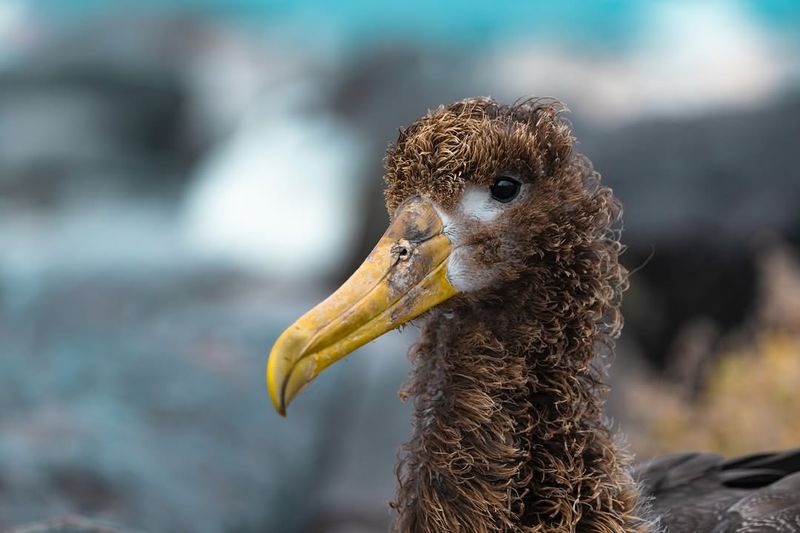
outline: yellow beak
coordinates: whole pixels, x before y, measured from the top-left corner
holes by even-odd
[[[286,407],[303,387],[329,366],[366,343],[416,317],[457,293],[447,278],[447,259],[452,249],[450,241],[443,233],[443,223],[429,201],[415,198],[400,207],[395,219],[364,262],[348,280],[328,298],[300,318],[277,338],[271,351],[267,367],[267,383],[272,401],[278,413],[285,415]]]

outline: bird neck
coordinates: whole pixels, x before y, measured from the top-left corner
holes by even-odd
[[[583,531],[624,532],[646,530],[636,515],[637,491],[627,469],[627,460],[604,423],[602,412],[605,388],[600,379],[602,373],[592,362],[597,343],[602,340],[595,308],[579,298],[554,298],[529,290],[522,284],[488,303],[472,304],[465,302],[432,314],[422,328],[420,341],[410,351],[414,369],[402,395],[413,397],[415,410],[413,438],[403,448],[397,470],[399,485],[394,506],[398,511],[395,529],[406,532]]]

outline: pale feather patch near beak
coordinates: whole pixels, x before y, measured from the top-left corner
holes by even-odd
[[[433,204],[443,224],[443,232],[450,239],[453,249],[448,259],[447,268],[447,277],[451,284],[461,293],[474,292],[490,285],[495,279],[495,274],[489,265],[479,264],[473,259],[474,245],[469,244],[467,234],[471,225],[478,224],[492,224],[512,204],[499,202],[492,198],[490,190],[486,187],[470,184],[466,188],[456,206],[449,212],[437,205]],[[524,195],[528,186],[523,182],[519,195]]]

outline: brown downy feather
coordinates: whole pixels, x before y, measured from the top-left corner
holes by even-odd
[[[493,270],[495,283],[484,289],[455,297],[427,315],[420,339],[410,354],[415,366],[404,395],[414,398],[414,435],[402,452],[398,470],[396,530],[411,532],[566,532],[571,531],[604,532],[645,531],[646,525],[638,516],[636,487],[627,470],[627,456],[619,449],[603,419],[605,366],[622,323],[619,307],[627,273],[617,260],[621,249],[615,229],[621,210],[610,189],[602,185],[587,159],[574,152],[569,125],[559,116],[562,106],[554,101],[532,100],[505,107],[490,99],[473,99],[437,109],[403,131],[387,157],[387,203],[391,212],[409,196],[423,194],[445,207],[452,207],[467,183],[489,185],[499,173],[511,173],[532,186],[532,193],[509,209],[507,220],[471,234],[475,265]]]

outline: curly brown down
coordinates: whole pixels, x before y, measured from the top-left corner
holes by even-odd
[[[602,411],[606,393],[603,377],[622,323],[619,306],[628,274],[618,261],[620,205],[584,156],[573,151],[574,139],[559,102],[534,98],[508,107],[489,98],[477,98],[436,109],[401,132],[397,143],[389,149],[386,164],[386,200],[390,212],[412,195],[423,195],[450,209],[469,184],[489,186],[498,175],[510,174],[530,185],[532,193],[508,211],[506,219],[473,234],[475,265],[493,269],[495,282],[483,290],[459,295],[427,315],[419,342],[410,351],[414,369],[402,396],[414,398],[414,437],[404,447],[397,470],[399,485],[394,507],[398,513],[395,529],[408,532],[583,531],[602,532],[645,531],[646,523],[640,519],[636,487],[627,470],[627,458],[604,421]]]

